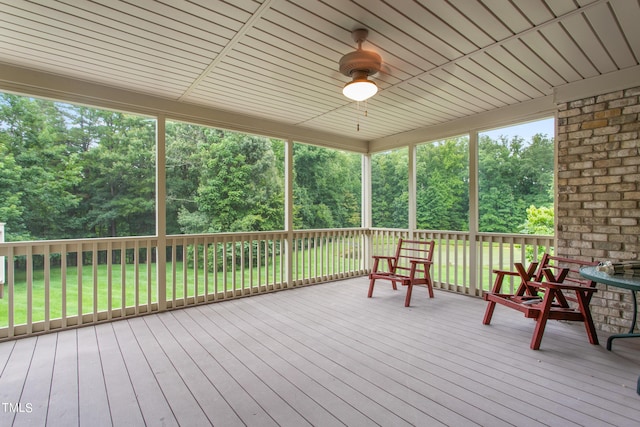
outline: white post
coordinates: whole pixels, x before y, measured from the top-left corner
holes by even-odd
[[[284,156],[285,164],[285,172],[284,216],[284,225],[287,235],[285,243],[285,279],[285,286],[289,288],[293,287],[294,282],[293,275],[293,262],[294,247],[296,243],[294,233],[293,211],[294,209],[294,195],[293,191],[294,183],[294,143],[292,139],[287,139],[284,146],[285,150]]]
[[[409,230],[408,239],[415,239],[415,232],[417,228],[417,152],[417,147],[414,143],[408,146],[408,226]]]
[[[372,175],[371,171],[372,161],[372,153],[362,154],[361,169],[361,227],[365,229],[361,268],[368,272],[372,267],[371,261],[373,252],[373,239],[371,238],[372,218]]]
[[[478,282],[480,275],[479,256],[478,251],[482,247],[478,245],[479,215],[479,192],[478,181],[479,177],[478,170],[478,130],[473,130],[469,132],[469,242],[470,246],[469,259],[469,294],[475,296],[482,296],[482,284]]]
[[[166,141],[165,139],[166,117],[163,113],[157,116],[156,129],[156,234],[157,238],[156,259],[157,292],[158,306],[158,310],[162,311],[166,310],[166,290],[167,286],[166,275]],[[147,263],[151,263],[151,254],[147,253]]]
[[[4,297],[3,296],[5,280],[5,258],[4,256],[0,256],[0,298]],[[0,243],[3,243],[5,241],[4,230],[5,223],[0,223]]]

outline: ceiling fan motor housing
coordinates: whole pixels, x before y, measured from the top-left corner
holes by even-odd
[[[364,50],[360,47],[366,39],[369,31],[365,29],[357,29],[352,32],[352,37],[355,42],[358,43],[358,49],[355,51],[347,54],[342,57],[339,62],[339,69],[341,73],[347,76],[352,76],[357,70],[360,74],[373,75],[380,70],[382,62],[381,56],[375,52]]]
[[[347,76],[352,76],[355,71],[367,72],[365,73],[370,76],[375,74],[380,70],[382,62],[381,56],[374,52],[359,49],[359,50],[344,55],[339,62],[339,69],[341,73]]]

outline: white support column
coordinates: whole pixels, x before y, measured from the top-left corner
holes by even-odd
[[[4,297],[3,296],[5,280],[5,258],[4,256],[0,256],[0,298]],[[4,229],[5,223],[0,223],[0,243],[3,243],[5,240],[5,231]]]
[[[156,262],[157,294],[159,311],[166,310],[166,288],[167,284],[166,277],[166,137],[166,117],[161,114],[157,116],[156,145],[156,233],[157,239]]]
[[[558,255],[557,249],[558,247],[558,235],[559,237],[558,222],[559,217],[558,208],[559,197],[558,176],[558,172],[560,167],[559,162],[559,153],[558,144],[559,140],[558,127],[558,112],[557,109],[554,113],[554,169],[555,173],[553,175],[554,207],[554,222],[553,226],[554,234],[553,242],[554,254]],[[550,251],[550,248],[546,248],[547,251]],[[640,383],[640,377],[639,379],[639,385]]]
[[[469,258],[469,293],[474,296],[477,295],[479,270],[481,267],[478,263],[478,249],[477,238],[479,227],[478,188],[478,132],[474,130],[469,133],[469,243],[470,247]]]
[[[409,238],[413,238],[413,236],[417,226],[417,193],[416,195],[417,188],[416,167],[417,163],[416,159],[417,155],[417,147],[414,143],[408,146],[408,218]]]
[[[367,230],[371,229],[372,225],[372,180],[371,167],[372,163],[371,158],[371,153],[362,154],[361,171],[361,226]],[[372,243],[371,235],[367,232],[363,241],[363,264],[361,268],[368,271],[371,267]]]
[[[284,147],[285,151],[284,156],[285,163],[284,178],[285,191],[284,192],[284,225],[287,236],[285,244],[285,264],[284,268],[286,273],[286,287],[293,287],[293,276],[292,272],[293,264],[294,227],[293,222],[294,200],[293,190],[294,184],[294,176],[293,149],[294,145],[292,140],[289,139],[285,141]]]

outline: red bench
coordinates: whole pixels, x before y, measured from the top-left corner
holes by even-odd
[[[496,304],[500,304],[524,313],[525,317],[536,319],[536,324],[532,338],[530,348],[535,350],[539,349],[546,324],[549,319],[557,320],[580,321],[584,323],[590,344],[598,345],[598,339],[589,306],[593,293],[597,291],[595,282],[582,278],[579,274],[579,267],[596,265],[599,263],[577,260],[544,254],[541,262],[532,262],[526,270],[522,263],[515,263],[516,271],[494,270],[496,278],[491,292],[487,292],[482,296],[488,303],[483,321],[485,325],[490,324]],[[515,293],[504,293],[502,289],[504,280],[507,276],[514,276],[520,279],[520,283]]]
[[[434,245],[434,241],[418,240],[409,240],[400,238],[398,242],[397,248],[394,256],[385,256],[373,255],[374,262],[372,271],[369,275],[370,283],[368,297],[372,297],[375,281],[381,279],[391,281],[393,289],[397,290],[396,283],[407,286],[407,292],[405,300],[405,307],[409,307],[411,298],[413,286],[418,285],[426,285],[431,299],[434,295],[430,270],[432,263]],[[382,263],[379,261],[386,261],[386,265]]]

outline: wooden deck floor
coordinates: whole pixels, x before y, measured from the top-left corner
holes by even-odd
[[[403,308],[404,290],[393,292],[386,283],[378,285],[373,299],[366,299],[367,279],[355,279],[179,310],[0,344],[0,426],[103,426],[217,425],[222,426],[338,426],[471,425],[494,426],[640,426],[640,398],[635,391],[640,368],[640,340],[618,340],[610,353],[602,345],[591,346],[581,325],[556,322],[549,323],[540,352],[528,349],[534,323],[514,311],[498,306],[491,327],[480,324],[486,304],[480,299],[437,291],[434,300],[426,299],[426,289],[415,289],[411,308]]]

